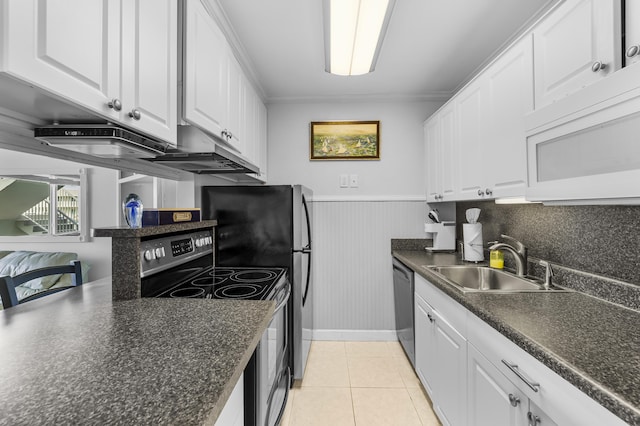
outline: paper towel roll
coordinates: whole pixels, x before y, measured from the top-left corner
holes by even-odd
[[[463,230],[464,252],[464,260],[475,262],[479,262],[484,260],[483,240],[482,231],[482,223],[476,223],[472,224],[468,223],[463,223]]]

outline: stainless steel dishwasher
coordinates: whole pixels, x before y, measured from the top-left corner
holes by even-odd
[[[393,258],[393,270],[394,302],[397,337],[411,363],[415,367],[414,305],[414,272],[398,260]]]

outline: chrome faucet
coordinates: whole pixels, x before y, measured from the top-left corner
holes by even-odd
[[[553,271],[550,263],[546,261],[540,259],[539,264],[540,265],[546,268],[545,273],[545,280],[543,286],[544,290],[548,290],[550,289],[552,285]]]
[[[516,274],[523,277],[527,275],[527,248],[519,241],[509,236],[502,234],[501,238],[509,242],[490,242],[489,250],[506,250],[512,254],[516,263]]]

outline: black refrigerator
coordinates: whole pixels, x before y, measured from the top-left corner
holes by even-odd
[[[306,364],[312,338],[313,322],[313,293],[311,252],[312,242],[312,208],[310,201],[313,191],[301,185],[280,185],[276,186],[202,186],[202,218],[217,220],[215,266],[283,267],[288,269],[292,289],[289,326],[290,366],[294,379],[302,379]]]

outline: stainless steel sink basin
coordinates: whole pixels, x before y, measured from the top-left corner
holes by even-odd
[[[514,292],[545,291],[544,287],[540,284],[530,280],[504,271],[483,266],[459,265],[461,266],[424,266],[428,269],[440,275],[448,282],[455,287],[464,292]]]

